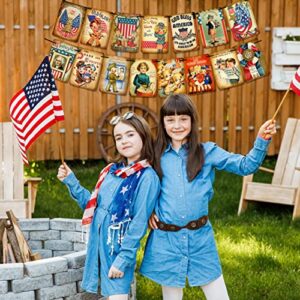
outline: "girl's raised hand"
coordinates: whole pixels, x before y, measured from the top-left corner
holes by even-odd
[[[272,135],[274,135],[276,132],[276,120],[268,120],[261,126],[259,130],[258,135],[259,136],[264,139],[267,140],[271,139]]]
[[[72,171],[64,161],[60,166],[58,170],[57,178],[61,181],[63,181]]]
[[[158,229],[157,223],[155,223],[159,221],[159,220],[156,214],[154,213],[153,212],[148,222],[150,228],[153,229]]]

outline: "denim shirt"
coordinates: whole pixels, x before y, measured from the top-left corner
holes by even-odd
[[[204,155],[204,164],[201,171],[192,181],[188,180],[186,169],[187,151],[185,144],[177,152],[169,144],[161,158],[161,164],[163,175],[161,183],[161,192],[155,210],[159,219],[165,223],[183,226],[189,222],[208,214],[209,203],[214,195],[213,186],[215,178],[215,169],[226,171],[243,176],[254,173],[262,163],[265,156],[270,142],[258,137],[255,142],[253,149],[245,156],[228,152],[211,142],[203,143]],[[147,277],[161,284],[171,286],[184,287],[187,276],[191,286],[198,286],[206,284],[221,275],[221,269],[214,239],[211,223],[209,221],[205,226],[197,230],[183,229],[177,232],[164,232],[160,230],[154,230],[150,233],[147,243],[143,262],[141,268],[141,273]]]
[[[133,275],[136,259],[136,253],[140,244],[140,240],[146,232],[148,220],[154,208],[159,193],[160,187],[159,179],[154,170],[149,166],[143,174],[134,193],[133,202],[133,218],[125,235],[121,246],[116,244],[114,254],[110,255],[110,248],[107,244],[107,234],[109,223],[111,216],[109,208],[112,201],[123,179],[109,172],[102,183],[97,200],[98,204],[91,224],[82,284],[82,288],[89,292],[96,293],[98,285],[99,271],[101,267],[101,289],[102,295],[107,296],[117,293],[125,293],[129,290],[132,276],[128,276],[129,273]],[[63,181],[67,186],[71,195],[83,210],[90,198],[91,194],[88,190],[81,186],[74,173],[70,173]],[[126,273],[123,278],[113,281],[107,278],[109,270],[112,265],[121,271]],[[100,266],[98,259],[100,255]]]

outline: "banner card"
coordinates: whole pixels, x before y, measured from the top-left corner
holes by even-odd
[[[70,80],[70,84],[79,87],[91,90],[95,90],[97,88],[99,80],[102,60],[102,54],[100,53],[87,50],[81,50],[77,55],[74,63]]]
[[[116,51],[129,52],[138,52],[139,48],[139,43],[140,21],[140,17],[136,16],[131,16],[133,17],[127,16],[117,15],[114,17],[113,28],[113,38],[111,48]]]
[[[203,55],[201,56],[186,58],[185,65],[185,70],[186,80],[188,84],[188,88],[187,89],[189,94],[193,94],[205,92],[210,91],[215,91],[215,85],[213,77],[211,63],[208,55]]]
[[[228,38],[225,21],[223,16],[222,9],[213,9],[198,13],[198,21],[200,33],[202,44],[204,48],[217,46],[222,45],[228,43]]]
[[[184,74],[184,61],[179,58],[168,60],[166,61],[162,60],[158,62],[158,93],[160,97],[165,97],[171,94],[178,94],[186,92],[186,88]]]
[[[130,86],[129,90],[131,96],[146,97],[152,97],[156,95],[157,76],[156,68],[154,64],[151,60],[137,59],[131,66],[130,71]]]
[[[175,15],[170,18],[171,27],[172,31],[173,43],[174,51],[190,51],[196,49],[198,46],[197,36],[195,27],[195,23],[193,14],[182,14],[178,15]]]
[[[128,80],[130,67],[130,62],[125,59],[118,57],[109,57],[104,59],[103,66],[101,74],[100,85],[100,89],[102,92],[115,94],[124,95],[127,91]]]
[[[220,89],[228,88],[234,86],[238,84],[243,83],[243,78],[241,73],[241,69],[238,61],[237,56],[235,51],[226,51],[211,57],[212,66],[217,84]]]
[[[82,31],[80,41],[83,44],[98,48],[107,48],[111,26],[112,21],[113,17],[111,13],[103,12],[98,10],[92,9],[88,9],[86,14]]]
[[[69,45],[65,43],[62,43],[56,39],[55,44],[53,44],[50,50],[49,57],[50,64],[52,71],[53,77],[57,80],[59,80],[65,82],[68,80],[71,73],[71,68],[74,61],[77,53],[79,50],[78,48],[71,45]]]
[[[63,1],[61,5],[55,25],[53,31],[53,35],[71,41],[77,41],[79,36],[82,25],[83,19],[85,12],[85,8],[81,6],[77,5],[64,1]]]
[[[229,26],[231,30],[234,40],[238,41],[249,38],[253,37],[259,33],[256,21],[253,14],[250,3],[247,1],[241,1],[229,6],[224,9],[225,14],[228,20]]]
[[[261,52],[255,44],[251,42],[249,42],[239,46],[237,50],[237,55],[238,59],[243,71],[244,79],[245,81],[249,81],[263,76],[266,75],[266,70],[265,61],[264,57]]]
[[[142,39],[141,48],[142,52],[147,53],[168,53],[168,26],[169,22],[168,18],[161,16],[145,16],[142,21]]]

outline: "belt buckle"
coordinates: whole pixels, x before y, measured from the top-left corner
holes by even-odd
[[[197,225],[197,222],[196,221],[192,221],[190,224],[190,226],[192,229],[196,229]]]

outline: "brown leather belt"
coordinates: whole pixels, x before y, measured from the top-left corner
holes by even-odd
[[[156,222],[158,226],[158,229],[165,231],[170,231],[175,232],[180,230],[184,228],[186,228],[190,230],[196,230],[200,228],[206,224],[208,220],[208,216],[206,215],[205,215],[196,220],[192,221],[191,221],[184,226],[179,226],[171,224],[167,224],[163,222],[160,221]]]

